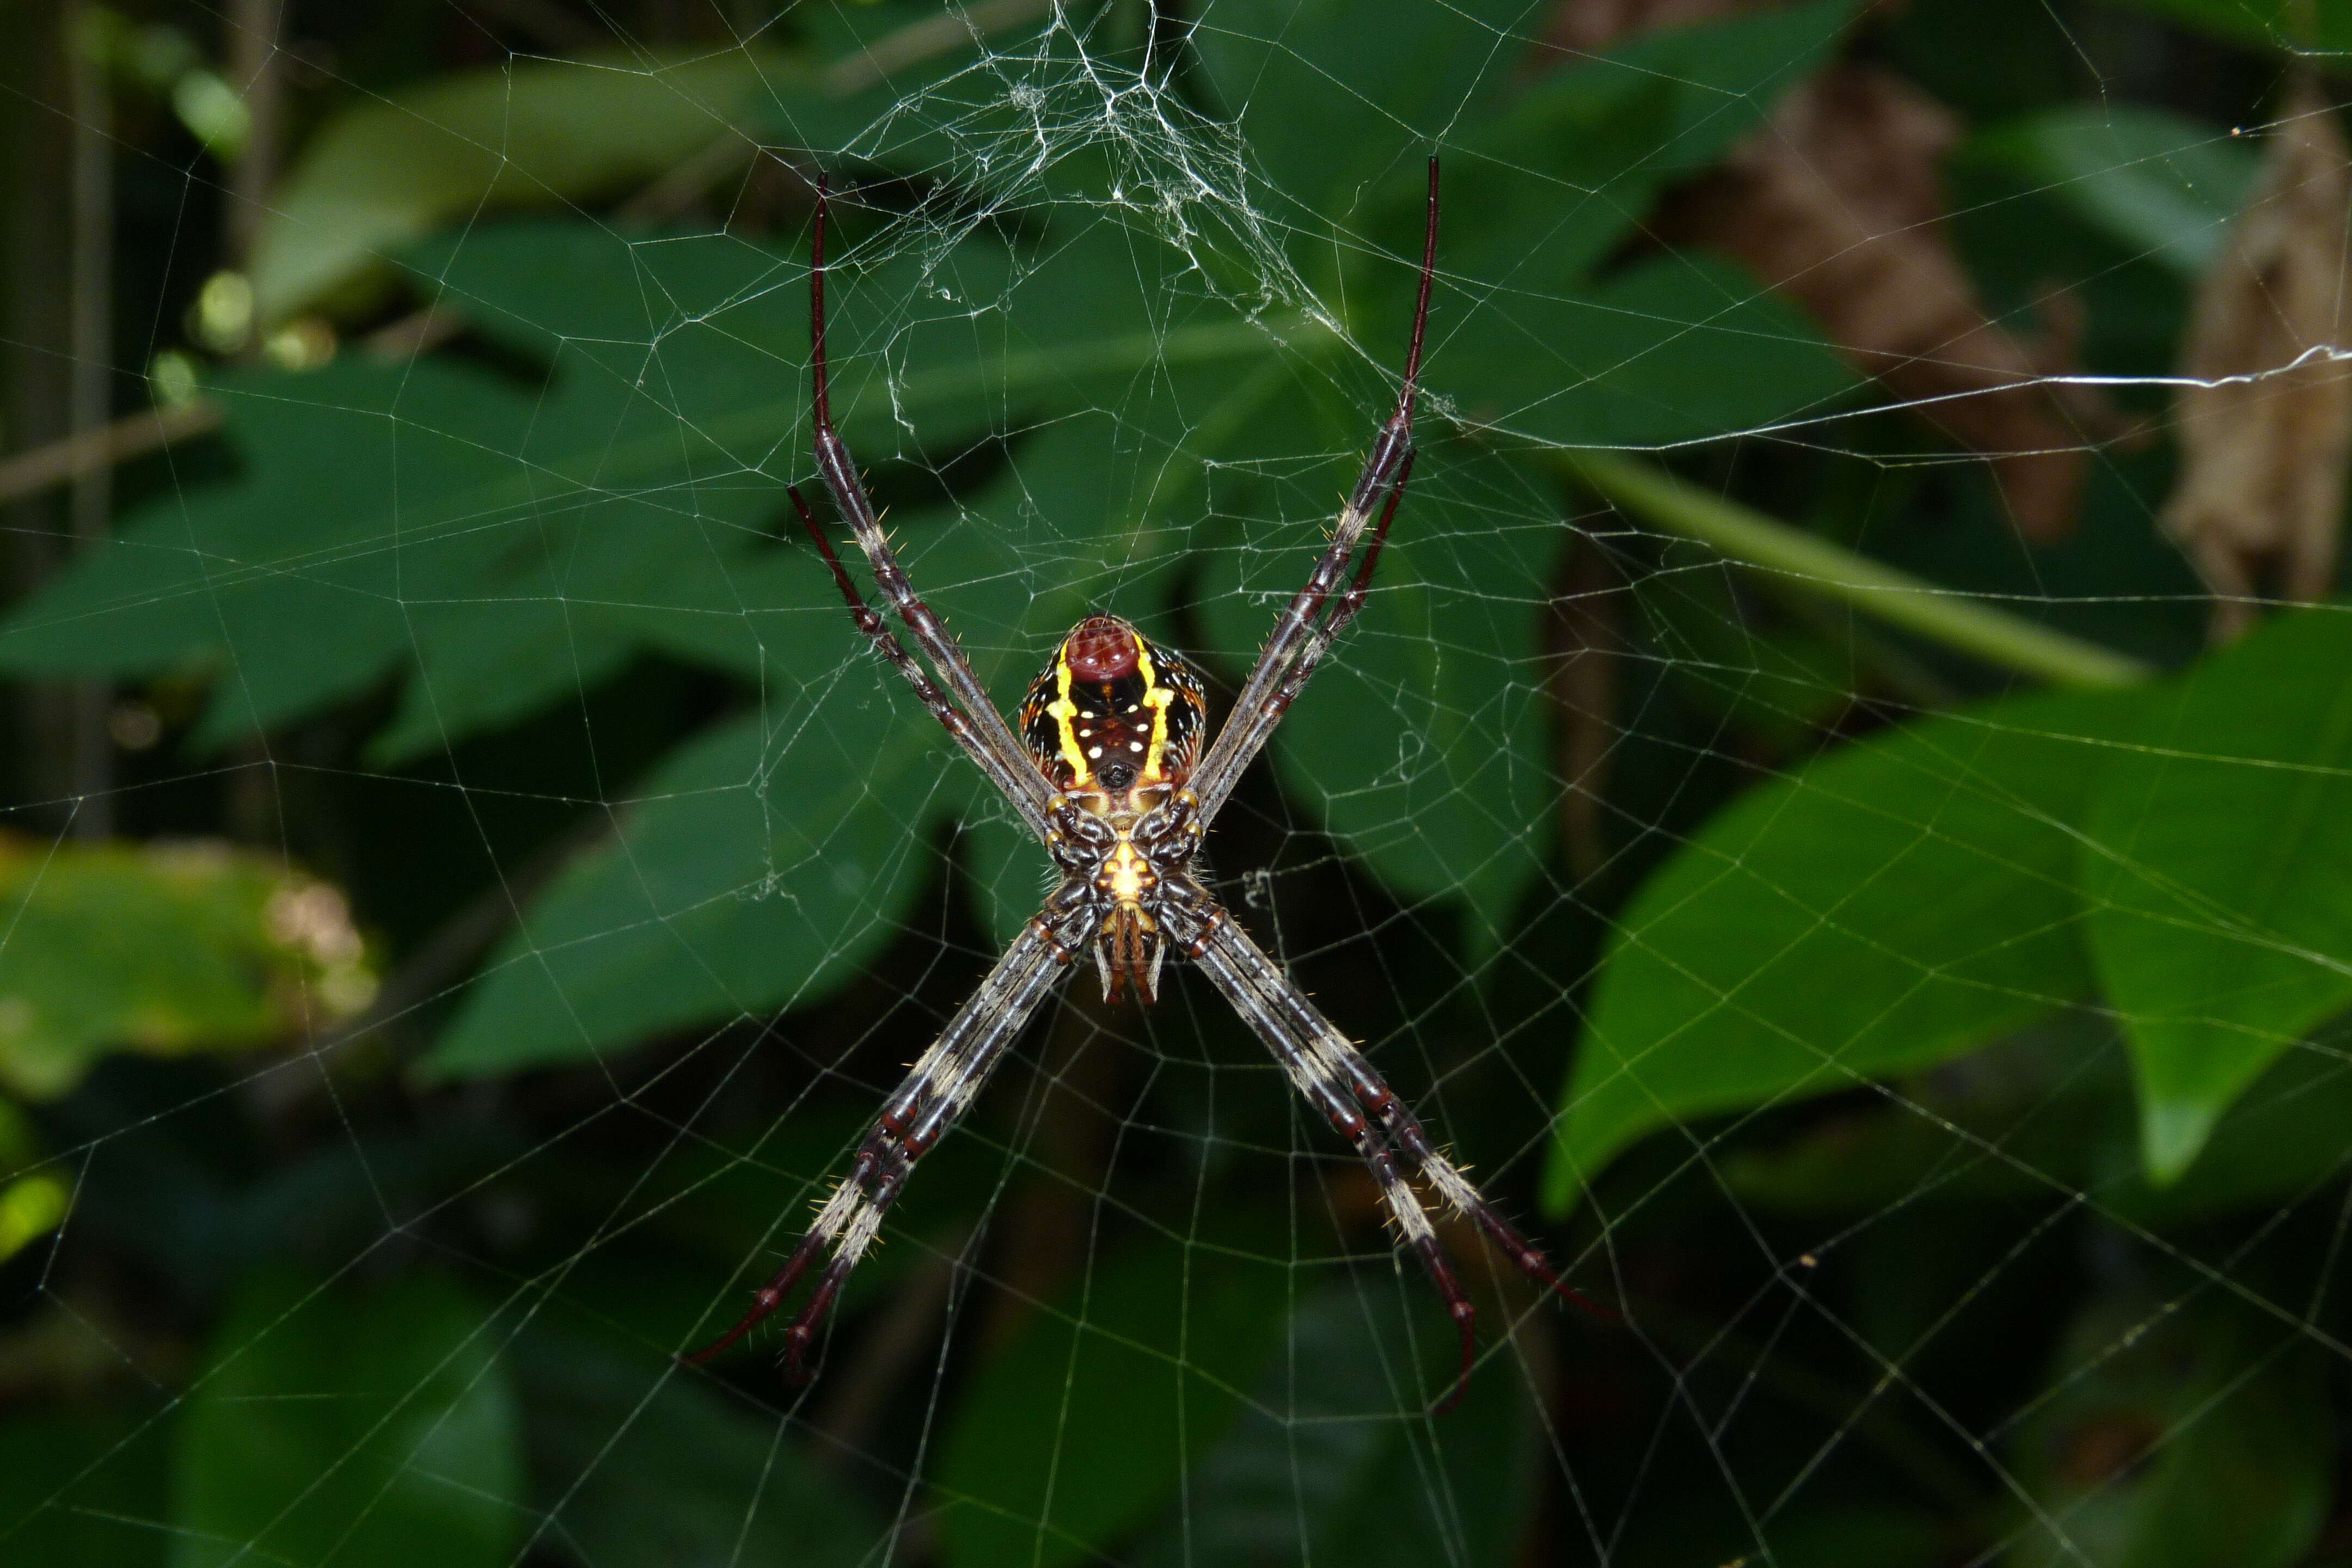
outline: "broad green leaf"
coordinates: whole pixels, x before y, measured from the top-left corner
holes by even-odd
[[[2107,999],[2131,1043],[2139,1077],[2146,1162],[2159,1183],[2185,1170],[2231,1100],[2310,1029],[2352,1003],[2352,686],[2327,677],[2352,658],[2352,618],[2336,606],[2290,612],[2155,695],[2098,793],[2079,854],[2091,951]]]
[[[1740,134],[1769,117],[1780,97],[1830,61],[1862,7],[1853,0],[1804,0],[1788,6],[1722,17],[1706,25],[1644,31],[1614,47],[1601,61],[1570,69],[1664,78],[1675,84],[1672,137],[1652,158],[1663,181],[1683,179],[1713,163]]]
[[[2309,60],[2322,68],[2342,71],[2352,52],[2352,13],[2325,0],[2108,0],[2109,4],[2159,16],[2233,43],[2264,47]]]
[[[1448,334],[1430,363],[1429,383],[1477,422],[1555,446],[1613,447],[1671,444],[1744,429],[1757,429],[1822,410],[1857,386],[1855,374],[1832,353],[1816,327],[1731,264],[1700,254],[1685,254],[1631,266],[1589,291],[1500,295]]]
[[[838,684],[821,682],[791,708],[729,721],[692,741],[643,784],[636,807],[626,805],[614,840],[573,861],[490,959],[478,987],[425,1065],[436,1076],[470,1076],[595,1058],[668,1028],[777,1011],[860,964],[897,934],[897,920],[934,869],[924,826],[939,799],[961,797],[951,752],[926,718],[901,706],[892,672],[857,668]]]
[[[2200,1568],[2225,1562],[2236,1568],[2282,1568],[2303,1560],[2328,1516],[2335,1488],[2335,1435],[2324,1362],[2286,1326],[2250,1317],[2225,1298],[2180,1303],[2134,1296],[2099,1300],[2069,1330],[2045,1394],[2018,1433],[2010,1464],[2031,1495],[2034,1514],[2017,1522],[2018,1539],[2006,1560],[2019,1568]]]
[[[575,694],[637,647],[661,647],[760,681],[797,678],[809,661],[785,633],[832,592],[814,564],[778,558],[768,531],[783,510],[782,481],[803,469],[804,266],[723,236],[638,246],[583,228],[526,224],[426,251],[419,258],[506,344],[553,363],[543,389],[440,359],[397,367],[348,361],[306,376],[241,371],[217,387],[247,479],[155,502],[16,611],[0,636],[0,664],[20,671],[124,677],[216,670],[223,678],[197,740],[215,742],[352,698],[412,663],[423,671],[377,756],[405,758]],[[846,258],[835,282],[836,410],[865,460],[964,447],[1013,408],[1030,419],[1085,409],[1094,416],[1043,430],[1024,447],[1066,434],[1024,477],[1066,499],[1045,519],[1073,549],[1129,577],[1173,571],[1174,548],[1120,532],[1109,497],[1159,488],[1197,387],[1277,351],[1279,322],[1245,322],[1214,301],[1157,312],[1135,287],[1139,265],[1178,266],[1175,255],[1099,223],[1055,247],[1013,286],[1004,248],[984,234],[939,255]],[[1078,598],[1108,585],[1055,555],[1055,573]],[[1017,485],[986,505],[1017,508]]]
[[[430,361],[402,368],[347,361],[306,376],[237,372],[215,387],[246,479],[161,500],[123,521],[118,532],[16,610],[0,639],[0,660],[16,671],[119,677],[226,673],[201,735],[211,742],[282,721],[366,690],[399,666],[412,647],[403,604],[449,597],[453,587],[493,574],[502,550],[533,518],[535,491],[578,491],[517,466],[508,454],[529,442],[541,400],[477,371]]]
[[[1508,1344],[1491,1349],[1457,1408],[1433,1418],[1427,1412],[1455,1374],[1454,1334],[1443,1312],[1410,1277],[1393,1283],[1334,1286],[1299,1301],[1257,1376],[1249,1409],[1193,1468],[1180,1510],[1133,1554],[1145,1568],[1243,1568],[1276,1562],[1349,1563],[1373,1568],[1444,1563],[1470,1568],[1510,1563],[1518,1545],[1538,1457],[1527,1369]]]
[[[0,1420],[0,1560],[28,1564],[104,1564],[108,1568],[163,1568],[170,1554],[172,1524],[165,1512],[168,1422],[158,1418],[41,1412],[32,1407]]]
[[[1711,1113],[1784,1103],[1951,1058],[2091,992],[2094,979],[2081,942],[2074,827],[2088,812],[2091,785],[2136,713],[2130,695],[2070,694],[2018,699],[1910,725],[1835,751],[1800,771],[1759,785],[1718,816],[1644,884],[1617,924],[1563,1098],[1563,1121],[1546,1183],[1546,1204],[1557,1213],[1635,1137]]]
[[[520,1340],[512,1355],[521,1398],[541,1551],[589,1568],[732,1568],[744,1563],[791,1563],[796,1568],[855,1568],[883,1551],[887,1524],[803,1449],[804,1439],[779,1418],[756,1416],[656,1355],[631,1355],[583,1335],[541,1331]]]
[[[1154,1238],[1099,1260],[1072,1294],[1034,1312],[1018,1339],[982,1369],[951,1415],[932,1480],[943,1506],[938,1522],[944,1557],[952,1568],[1059,1568],[1102,1552],[1150,1518],[1239,1412],[1248,1383],[1282,1321],[1288,1271],[1274,1262]]]
[[[47,1098],[68,1090],[109,1050],[169,1055],[275,1045],[366,1005],[374,984],[341,894],[271,858],[213,843],[94,844],[0,838],[0,1085],[28,1098]]]
[[[460,1290],[431,1276],[411,1275],[373,1286],[316,1286],[290,1276],[268,1275],[247,1283],[224,1314],[180,1417],[174,1468],[175,1568],[267,1562],[287,1568],[409,1568],[425,1562],[441,1568],[496,1568],[511,1561],[525,1519],[517,1408],[497,1351],[501,1338]]]
[[[1351,188],[1388,174],[1403,162],[1414,168],[1507,74],[1529,45],[1515,33],[1530,15],[1517,0],[1485,0],[1470,5],[1433,5],[1401,0],[1220,0],[1202,8],[1190,32],[1220,106],[1234,116],[1271,187],[1308,208],[1277,214],[1285,224],[1299,224],[1301,246],[1328,245],[1322,223],[1347,218]],[[1331,133],[1343,118],[1349,134]]]
[[[2252,190],[2259,154],[2255,147],[2214,126],[2155,109],[2121,103],[2057,108],[1990,128],[1972,139],[1956,156],[1999,168],[2036,192],[2044,192],[2137,257],[2149,257],[2188,279],[2199,278],[2221,251],[2231,218]]]
[[[815,74],[779,56],[738,48],[663,61],[638,57],[590,63],[520,59],[503,68],[458,73],[347,110],[318,131],[264,211],[251,267],[257,317],[268,324],[312,305],[388,262],[403,247],[441,225],[493,207],[552,206],[590,199],[653,177],[730,132],[762,97],[785,93],[811,105],[823,103]]]
[[[1544,632],[1550,564],[1570,536],[1551,519],[1549,496],[1511,462],[1457,443],[1425,445],[1363,610],[1278,730],[1272,749],[1289,791],[1404,896],[1467,900],[1473,952],[1492,952],[1546,853],[1547,805],[1557,796],[1548,754]],[[1214,644],[1242,670],[1321,552],[1328,517],[1311,514],[1271,525],[1249,522],[1244,537],[1212,558],[1202,608]],[[1344,447],[1310,471],[1344,486],[1339,468],[1355,457]],[[1318,494],[1311,479],[1274,494]],[[1496,516],[1521,518],[1517,527],[1496,528]],[[1285,425],[1305,438],[1306,423]]]

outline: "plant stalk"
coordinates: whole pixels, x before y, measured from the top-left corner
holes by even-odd
[[[1651,465],[1609,453],[1586,450],[1556,454],[1560,472],[1656,530],[1696,541],[1748,567],[1790,579],[1792,586],[1840,600],[1885,623],[2006,668],[2059,686],[2111,689],[2133,686],[2152,679],[2156,670],[2138,659],[2046,627],[1885,564],[1682,480]]]

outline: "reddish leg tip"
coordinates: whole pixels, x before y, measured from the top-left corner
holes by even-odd
[[[1433,1416],[1446,1415],[1458,1406],[1466,1392],[1475,1364],[1475,1313],[1467,1301],[1457,1303],[1454,1311],[1460,1340],[1457,1376],[1448,1393],[1430,1409]]]

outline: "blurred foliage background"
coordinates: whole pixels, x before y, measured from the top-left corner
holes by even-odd
[[[6,814],[0,825],[0,1562],[112,1564],[1268,1563],[2294,1565],[2352,1561],[2343,1245],[2352,1141],[2352,621],[2335,620],[2352,389],[2345,372],[2352,8],[2328,0],[1273,0],[808,4],[752,0],[26,0],[5,11],[0,470]],[[807,463],[805,265],[814,175],[835,182],[835,400],[916,578],[1008,706],[1063,628],[1104,606],[1200,655],[1230,696],[1394,393],[1430,152],[1447,181],[1420,467],[1368,607],[1212,839],[1226,899],[1620,1325],[1567,1319],[1453,1226],[1486,1351],[1463,1406],[1436,1417],[1453,1340],[1423,1283],[1395,1268],[1371,1185],[1236,1022],[1185,976],[1150,1015],[1068,989],[919,1175],[837,1311],[814,1385],[786,1388],[757,1340],[707,1371],[674,1360],[736,1315],[899,1074],[1031,910],[1045,862],[857,637],[783,503]]]

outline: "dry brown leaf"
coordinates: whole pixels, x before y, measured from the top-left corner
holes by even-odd
[[[2042,379],[2073,368],[2078,327],[2063,298],[2046,314],[2038,342],[2027,342],[1990,320],[1940,226],[1945,208],[1938,162],[1960,134],[1955,117],[1926,94],[1887,70],[1846,62],[1794,89],[1767,124],[1735,149],[1721,169],[1668,198],[1654,231],[1669,241],[1706,244],[1729,254],[1813,315],[1843,357],[1906,402],[1957,445],[1987,455],[2016,528],[2036,541],[2059,537],[2072,527],[2085,463],[2080,426],[2112,434],[2122,423],[2095,393],[2047,386]],[[1564,0],[1546,37],[1559,49],[1593,51],[1633,32],[1759,8],[1759,0]]]
[[[2183,387],[2174,403],[2182,470],[2160,519],[2216,596],[2212,630],[2216,641],[2231,640],[2252,626],[2256,595],[2266,590],[2285,600],[2310,601],[2326,596],[2335,581],[2344,508],[2347,449],[2352,449],[2352,366],[2331,351],[2345,346],[2347,220],[2352,218],[2352,164],[2340,125],[2315,75],[2300,72],[2290,83],[2277,131],[2265,151],[2260,181],[2221,256],[2200,282],[2179,373],[2210,384]]]

